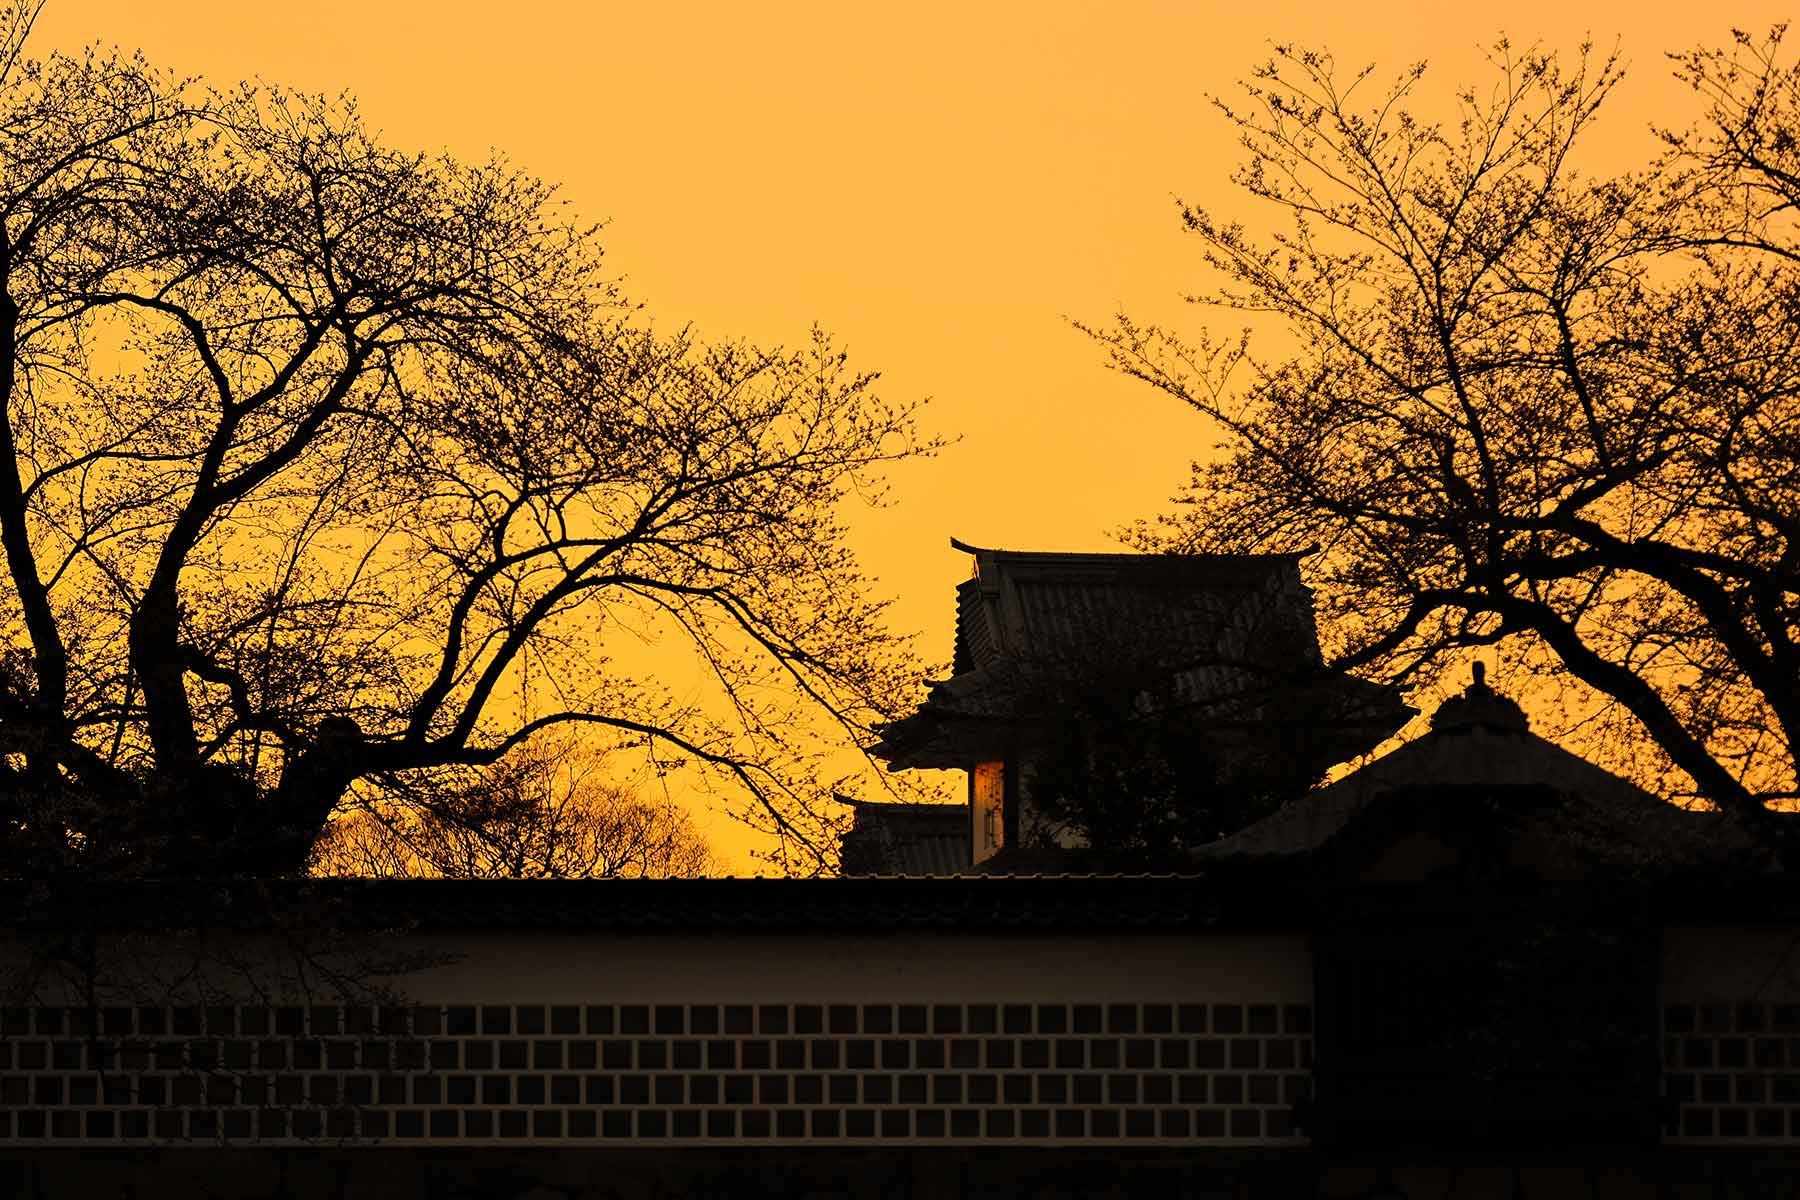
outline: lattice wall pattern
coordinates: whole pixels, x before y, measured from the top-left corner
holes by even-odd
[[[1735,1003],[1670,1003],[1664,1009],[1663,1068],[1666,1142],[1741,1142],[1800,1140],[1800,1002],[1774,1003],[1744,1001]]]
[[[49,1142],[256,1141],[575,1141],[647,1144],[697,1143],[1302,1143],[1294,1112],[1310,1091],[1312,1013],[1299,1004],[997,1002],[969,1004],[738,1004],[450,1005],[442,1007],[247,1006],[7,1009],[0,1013],[0,1139]]]

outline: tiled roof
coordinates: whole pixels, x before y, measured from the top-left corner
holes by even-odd
[[[1307,594],[1300,584],[1296,556],[1097,554],[1018,552],[980,549],[952,542],[976,557],[975,576],[958,587],[957,674],[1007,664],[1048,669],[1117,665],[1152,666],[1174,672],[1239,661],[1318,659]]]
[[[967,804],[932,804],[853,802],[856,823],[843,839],[843,867],[845,874],[886,874],[910,876],[949,876],[968,870],[971,864],[970,813]]]
[[[1447,700],[1434,715],[1431,731],[1345,777],[1291,801],[1270,816],[1198,852],[1206,860],[1299,855],[1323,847],[1384,797],[1400,794],[1435,797],[1434,804],[1454,805],[1462,795],[1485,802],[1497,795],[1535,791],[1567,802],[1553,816],[1570,836],[1590,837],[1600,857],[1630,857],[1649,863],[1703,845],[1726,851],[1748,847],[1740,832],[1716,814],[1682,810],[1531,732],[1519,705],[1491,690],[1480,677],[1465,693]]]
[[[982,729],[1056,702],[1059,693],[1111,678],[1158,690],[1172,702],[1221,719],[1252,719],[1273,686],[1292,687],[1297,673],[1323,685],[1319,707],[1392,728],[1399,724],[1400,702],[1390,689],[1322,672],[1308,589],[1301,584],[1297,555],[1175,555],[1031,553],[976,548],[952,541],[975,557],[975,576],[957,588],[957,627],[953,678],[935,683],[921,710],[886,727],[878,751],[896,769],[915,766],[964,766],[991,735]]]
[[[125,931],[262,929],[671,931],[686,930],[1041,930],[1182,929],[1229,923],[1267,923],[1273,914],[1267,903],[1237,888],[1208,886],[1202,879],[1161,876],[962,877],[944,878],[596,880],[309,880],[200,882],[162,881],[82,887],[66,896],[25,884],[0,885],[0,909],[18,931],[81,929]]]

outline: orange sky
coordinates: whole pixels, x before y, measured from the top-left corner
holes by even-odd
[[[1465,3],[1344,5],[1276,0],[1230,6],[1133,0],[984,4],[707,3],[622,5],[571,0],[318,0],[305,7],[230,0],[53,0],[38,24],[37,50],[99,41],[143,49],[152,62],[223,84],[254,76],[314,91],[352,91],[391,145],[482,158],[497,147],[528,171],[556,181],[579,214],[607,221],[610,257],[658,321],[770,343],[798,341],[815,321],[830,329],[895,400],[932,397],[927,423],[962,439],[944,455],[894,476],[894,508],[855,517],[859,547],[930,658],[948,658],[952,587],[969,568],[946,538],[1028,549],[1107,549],[1109,529],[1159,510],[1212,439],[1198,420],[1147,388],[1107,374],[1097,351],[1064,318],[1104,319],[1121,307],[1139,317],[1196,322],[1177,296],[1200,281],[1195,250],[1180,237],[1172,197],[1228,208],[1234,144],[1205,95],[1226,91],[1278,40],[1330,46],[1343,64],[1433,62],[1425,94],[1444,97],[1498,33],[1560,47],[1617,40],[1632,70],[1601,124],[1595,166],[1630,166],[1647,154],[1646,124],[1685,112],[1661,54],[1726,38],[1732,24],[1759,32],[1786,15],[1784,4],[1509,3],[1501,16]],[[740,867],[749,844],[741,828],[711,820],[707,832]]]

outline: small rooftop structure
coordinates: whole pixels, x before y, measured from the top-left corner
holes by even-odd
[[[943,876],[966,872],[971,865],[970,810],[966,804],[874,802],[838,798],[854,809],[854,825],[842,838],[841,869],[845,875]]]
[[[1740,854],[1750,849],[1752,840],[1723,814],[1681,809],[1533,733],[1522,707],[1487,684],[1484,664],[1475,663],[1470,687],[1444,701],[1432,716],[1429,732],[1337,781],[1292,800],[1275,813],[1200,852],[1202,859],[1294,857],[1324,851],[1354,838],[1358,827],[1377,843],[1409,829],[1449,827],[1499,819],[1546,842],[1592,866],[1602,862],[1671,867],[1699,856]]]

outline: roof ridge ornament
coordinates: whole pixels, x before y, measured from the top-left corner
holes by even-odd
[[[1433,732],[1445,732],[1483,727],[1521,733],[1529,733],[1529,722],[1521,706],[1510,698],[1496,691],[1486,682],[1486,663],[1478,660],[1473,664],[1471,684],[1465,691],[1444,701],[1432,716],[1431,727]]]

